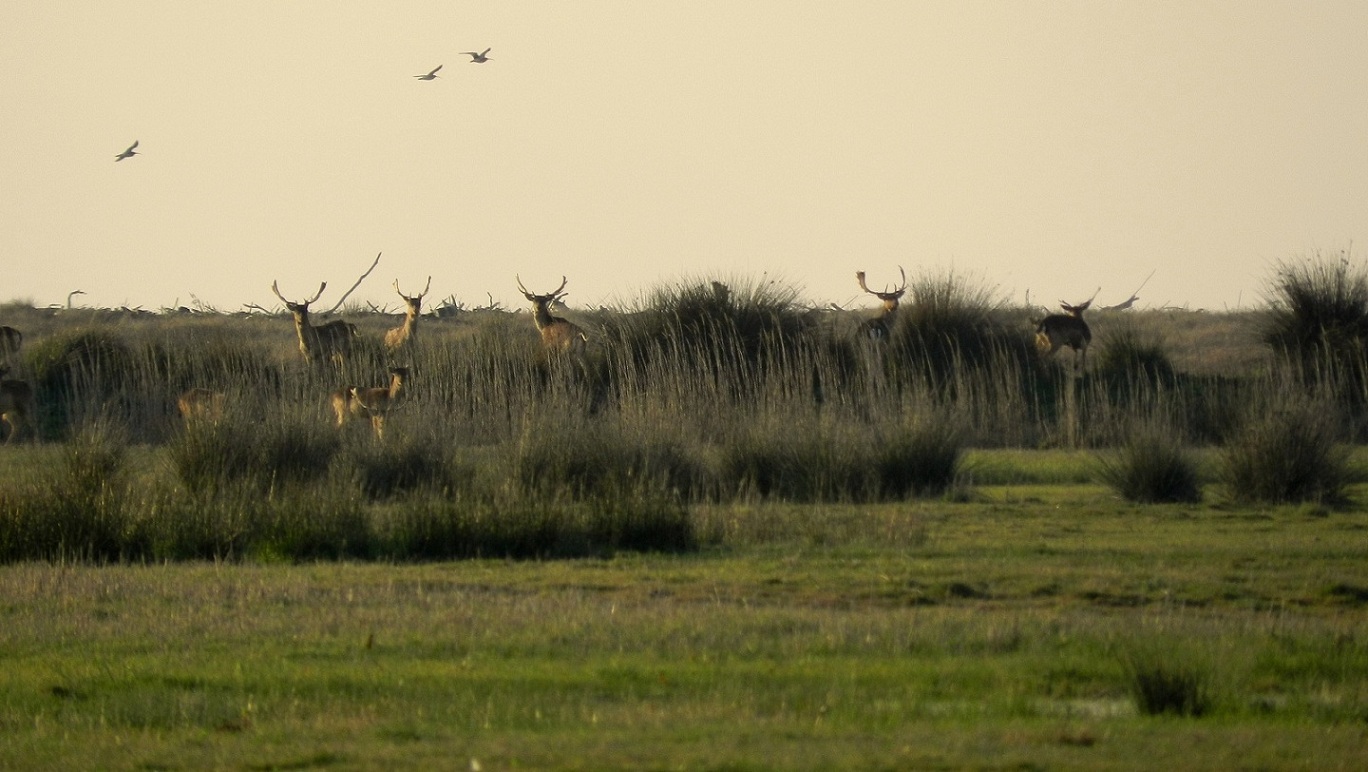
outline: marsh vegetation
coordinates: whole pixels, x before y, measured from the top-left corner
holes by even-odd
[[[19,737],[0,766],[88,766],[120,746],[129,766],[225,765],[250,744],[255,765],[421,766],[454,751],[491,766],[704,767],[1101,766],[1180,765],[1202,751],[1217,765],[1336,767],[1363,756],[1368,705],[1368,539],[1362,519],[1368,283],[1351,262],[1283,265],[1265,310],[1231,313],[1091,309],[1086,365],[1041,356],[1033,336],[1044,310],[1009,307],[976,282],[951,274],[904,277],[897,314],[800,307],[797,290],[769,281],[712,280],[661,287],[630,307],[575,312],[544,301],[545,318],[493,309],[427,315],[401,346],[384,346],[386,331],[415,327],[402,314],[343,312],[356,331],[343,357],[305,355],[290,315],[0,308],[0,321],[25,331],[10,363],[34,394],[30,435],[0,449],[0,641],[15,658],[0,691],[0,722]],[[332,395],[384,393],[383,434],[368,420],[339,421]],[[177,407],[189,390],[203,389],[205,410]]]

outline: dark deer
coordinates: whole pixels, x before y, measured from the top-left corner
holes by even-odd
[[[23,340],[22,334],[18,329],[8,326],[0,326],[0,357],[7,361],[13,356],[18,353],[22,346]]]
[[[9,364],[0,364],[0,422],[5,424],[9,431],[6,444],[14,442],[24,430],[31,425],[30,417],[33,412],[33,389],[27,381],[3,378],[9,373]]]
[[[869,289],[866,283],[866,275],[864,271],[858,271],[856,275],[858,284],[862,290],[879,298],[883,303],[883,308],[879,316],[865,321],[862,326],[862,333],[871,340],[880,341],[887,341],[893,329],[893,324],[900,300],[906,292],[906,283],[905,273],[900,265],[901,285],[896,289],[890,290],[886,286],[884,292],[877,292]]]
[[[414,296],[406,296],[400,288],[396,279],[393,286],[395,290],[405,303],[405,319],[402,326],[388,330],[384,337],[384,343],[387,349],[394,351],[400,350],[413,343],[416,339],[417,323],[421,310],[422,299],[427,293],[430,287],[431,278],[429,275],[427,284],[422,292]]]
[[[1077,305],[1071,305],[1061,300],[1061,307],[1066,313],[1048,315],[1036,326],[1036,343],[1043,356],[1048,358],[1053,355],[1061,348],[1067,346],[1074,351],[1074,370],[1079,371],[1086,363],[1086,352],[1093,336],[1089,326],[1081,315],[1091,306],[1092,298],[1088,300]]]
[[[326,282],[321,283],[318,292],[310,299],[297,303],[288,300],[280,293],[277,282],[273,282],[272,288],[277,297],[281,299],[293,316],[299,341],[299,349],[305,358],[314,364],[329,360],[339,365],[350,352],[353,341],[357,334],[355,325],[338,319],[316,327],[309,322],[309,305],[318,299],[326,287]]]
[[[552,315],[549,309],[551,304],[562,298],[565,294],[564,289],[568,281],[564,275],[562,283],[554,292],[547,294],[535,294],[525,288],[518,277],[518,286],[527,300],[533,304],[533,317],[534,323],[541,336],[545,348],[549,351],[569,352],[582,350],[587,341],[587,335],[583,329],[569,321]]]

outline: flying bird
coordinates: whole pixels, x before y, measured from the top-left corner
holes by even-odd
[[[472,57],[471,63],[483,63],[490,60],[487,55],[491,48],[487,48],[482,52],[477,53],[475,52],[460,52],[461,54],[468,55]]]
[[[438,77],[436,73],[441,69],[443,65],[438,65],[438,66],[426,74],[420,75],[415,75],[414,77],[420,80],[429,81],[436,79]]]
[[[135,141],[134,143],[115,157],[115,161],[118,162],[131,157],[137,154],[136,149],[138,146],[139,142]]]

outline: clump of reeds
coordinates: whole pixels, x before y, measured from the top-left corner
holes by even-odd
[[[1167,649],[1133,654],[1124,660],[1128,687],[1137,710],[1142,714],[1151,716],[1169,714],[1186,717],[1201,717],[1209,714],[1216,708],[1215,679],[1211,666],[1190,655]]]
[[[103,422],[82,428],[62,446],[55,465],[36,481],[13,481],[0,496],[0,560],[49,560],[68,559],[106,561],[140,556],[143,550],[142,537],[129,498],[124,474],[126,438],[120,428]]]
[[[1335,405],[1325,400],[1296,394],[1284,395],[1267,408],[1251,416],[1225,445],[1222,452],[1221,478],[1231,498],[1237,501],[1269,503],[1313,502],[1328,505],[1342,504],[1347,498],[1347,488],[1354,479],[1348,448],[1341,443],[1341,425]]]
[[[1201,489],[1196,461],[1183,445],[1181,435],[1165,422],[1152,420],[1134,424],[1118,448],[1102,455],[1098,463],[1098,474],[1101,480],[1126,500],[1139,503],[1174,503],[1195,502],[1201,500]]]
[[[287,410],[273,412],[262,420],[230,415],[228,421],[192,423],[172,439],[167,449],[173,468],[182,484],[192,492],[212,493],[222,487],[250,483],[258,490],[265,491],[282,484],[320,479],[327,474],[331,461],[339,446],[339,440],[333,428],[312,416],[299,415]]]

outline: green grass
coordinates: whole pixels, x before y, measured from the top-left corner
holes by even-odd
[[[568,561],[477,560],[416,565],[372,563],[111,565],[17,564],[0,568],[0,727],[0,768],[451,768],[478,759],[483,768],[721,769],[1171,767],[1352,768],[1368,749],[1368,531],[1358,513],[1309,514],[1300,508],[1125,504],[1094,484],[990,487],[968,502],[700,507],[693,515],[710,545],[693,555],[639,555]],[[1200,675],[1208,702],[1201,716],[1147,715],[1133,694],[1136,666],[1152,651],[1175,652]]]

